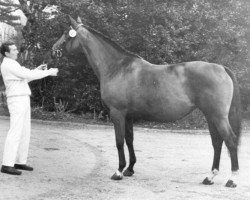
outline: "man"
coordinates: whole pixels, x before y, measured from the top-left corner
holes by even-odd
[[[10,115],[10,128],[8,132],[7,137],[5,142],[1,172],[13,175],[21,175],[22,172],[17,169],[31,171],[34,169],[27,165],[27,161],[30,138],[31,125],[30,114],[30,99],[31,91],[28,84],[29,81],[40,79],[49,76],[57,76],[58,70],[57,68],[52,68],[48,70],[47,69],[43,70],[45,66],[41,65],[35,69],[31,70],[21,66],[16,60],[18,56],[18,52],[17,48],[15,44],[11,42],[6,42],[1,45],[0,50],[1,55],[2,53],[3,59],[1,65],[1,71],[6,91],[7,103]]]

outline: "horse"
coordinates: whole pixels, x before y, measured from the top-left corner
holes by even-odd
[[[106,36],[92,28],[82,24],[81,19],[74,20],[71,16],[68,16],[70,25],[68,30],[65,30],[63,34],[55,43],[52,48],[53,54],[61,56],[65,53],[72,53],[81,52],[85,54],[89,63],[99,80],[101,97],[109,109],[111,118],[114,125],[116,145],[118,151],[119,163],[118,169],[110,178],[114,180],[120,180],[125,176],[132,176],[134,173],[134,167],[136,160],[133,143],[134,139],[133,125],[133,121],[138,118],[152,121],[163,122],[175,121],[185,116],[198,107],[201,111],[207,120],[209,131],[211,136],[214,153],[212,168],[208,176],[201,182],[206,185],[212,185],[214,177],[219,173],[220,156],[223,142],[224,142],[228,150],[231,160],[231,176],[224,186],[232,188],[237,186],[235,179],[238,175],[239,171],[238,156],[238,149],[241,130],[241,114],[239,90],[238,84],[235,76],[229,68],[218,64],[199,61],[184,62],[179,64],[159,65],[152,64],[141,57],[133,53],[126,50]],[[128,148],[129,154],[129,165],[125,170],[126,162],[124,151],[124,145],[125,141]]]

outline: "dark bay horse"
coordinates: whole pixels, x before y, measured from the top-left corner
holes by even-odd
[[[110,114],[114,125],[116,142],[119,158],[119,168],[111,178],[115,180],[120,180],[123,176],[131,176],[135,173],[133,169],[136,159],[133,144],[133,119],[138,118],[161,122],[165,122],[174,121],[185,116],[196,108],[200,109],[206,117],[208,124],[214,150],[214,156],[211,173],[209,176],[204,179],[203,184],[209,185],[213,184],[213,178],[218,174],[220,159],[222,145],[224,141],[228,149],[231,160],[231,165],[232,175],[226,183],[226,187],[236,187],[235,179],[239,169],[237,152],[241,129],[241,117],[239,91],[236,79],[232,72],[227,68],[217,64],[198,61],[167,65],[156,65],[150,63],[138,56],[125,50],[104,35],[90,28],[83,25],[79,19],[76,21],[69,16],[71,25],[71,29],[67,30],[53,46],[53,52],[62,55],[62,49],[69,53],[80,51],[86,55],[89,62],[100,82],[101,97],[110,110]],[[126,163],[124,151],[124,144],[125,140],[127,145],[129,153],[129,165],[125,171]]]

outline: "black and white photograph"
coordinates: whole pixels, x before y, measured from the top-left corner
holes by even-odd
[[[0,200],[206,200],[250,200],[250,0],[40,0],[0,0],[0,193]]]

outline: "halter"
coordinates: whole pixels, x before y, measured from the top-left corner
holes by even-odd
[[[75,30],[78,30],[79,27],[84,25],[81,23],[77,25]]]
[[[64,38],[64,39],[60,45],[59,47],[61,48],[58,48],[55,50],[52,49],[52,54],[56,56],[57,58],[62,57],[62,50],[61,46],[66,42],[66,38]],[[77,31],[81,26],[83,26],[82,22],[81,24],[78,24],[75,29],[74,29],[71,27],[73,30]]]

